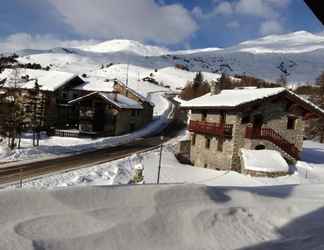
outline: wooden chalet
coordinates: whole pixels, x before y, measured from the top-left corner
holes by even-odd
[[[98,92],[94,92],[76,99],[69,102],[69,104],[78,104],[80,112],[79,115],[79,130],[81,134],[104,135],[119,135],[131,132],[140,128],[144,125],[143,121],[144,117],[144,109],[141,104],[131,99],[116,92],[108,93]]]

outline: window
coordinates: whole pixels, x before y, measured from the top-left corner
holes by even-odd
[[[136,114],[136,110],[132,110],[131,112],[131,116],[134,117],[135,117]]]
[[[226,122],[226,114],[223,110],[220,114],[220,124],[225,124]]]
[[[131,132],[135,131],[135,124],[130,124],[130,130]]]
[[[218,151],[223,152],[223,150],[224,138],[220,137],[218,140],[217,149]]]
[[[246,124],[250,123],[251,120],[249,115],[243,117],[241,122],[242,124]]]
[[[210,148],[211,140],[210,138],[206,137],[205,146],[206,149],[209,149]]]
[[[208,168],[208,164],[205,163],[204,166],[204,168]]]
[[[294,130],[296,126],[296,118],[294,117],[288,117],[287,125],[287,129],[292,130]]]
[[[203,112],[202,115],[202,121],[206,121],[207,117],[207,113],[205,112]]]
[[[65,92],[63,92],[62,95],[63,99],[66,100],[68,99],[68,94]]]
[[[196,143],[196,134],[193,134],[192,137],[192,145],[193,147]]]

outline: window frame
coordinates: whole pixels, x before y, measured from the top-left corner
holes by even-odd
[[[196,134],[192,134],[191,143],[192,146],[195,146],[196,144]]]
[[[211,138],[206,136],[205,139],[205,149],[210,149],[211,143]]]
[[[217,145],[217,151],[219,152],[223,152],[224,148],[224,141],[225,141],[223,137],[219,137],[221,138],[218,138]]]
[[[205,122],[206,120],[207,122],[207,111],[206,113],[205,111],[201,113],[201,121]]]
[[[297,117],[289,116],[288,115],[287,122],[287,130],[296,130]]]

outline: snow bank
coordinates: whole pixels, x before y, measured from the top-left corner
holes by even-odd
[[[138,250],[183,250],[206,249],[222,250],[243,249],[321,249],[324,244],[323,235],[324,226],[322,222],[324,218],[323,214],[324,196],[322,195],[323,185],[239,188],[210,187],[195,185],[135,185],[137,186],[87,187],[38,192],[29,190],[0,192],[0,202],[1,210],[0,217],[1,225],[0,244],[2,249],[29,250],[37,249],[48,250],[52,249],[63,250],[107,250],[127,249]]]
[[[289,167],[286,161],[285,160],[278,151],[270,150],[253,150],[241,149],[243,164],[244,169],[248,170],[264,172],[269,172],[267,173],[276,172],[287,172],[289,171]]]

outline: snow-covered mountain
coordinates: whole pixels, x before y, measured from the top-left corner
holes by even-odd
[[[319,49],[324,49],[324,36],[317,35],[304,31],[300,31],[296,32],[282,35],[272,35],[268,36],[255,40],[243,42],[236,46],[232,48],[235,51],[250,52],[255,54],[270,53],[285,53],[283,54],[292,53],[297,53],[310,52]]]
[[[103,53],[104,53],[127,52],[143,56],[156,56],[169,53],[167,49],[155,46],[153,46],[145,45],[139,42],[131,40],[110,40],[112,41],[108,41],[94,45],[88,46],[79,47],[79,49],[92,52]]]
[[[56,48],[44,51],[30,50],[21,51],[19,60],[24,63],[39,63],[45,66],[49,65],[52,70],[59,70],[82,74],[102,75],[108,78],[118,78],[125,81],[127,69],[126,65],[129,63],[129,76],[131,81],[141,81],[145,78],[151,78],[155,84],[167,85],[174,89],[184,86],[188,80],[192,80],[195,71],[203,71],[207,79],[217,79],[223,71],[231,75],[240,74],[245,74],[268,80],[275,81],[282,75],[286,75],[289,83],[300,84],[307,82],[313,82],[324,69],[324,36],[317,35],[302,31],[281,35],[273,35],[251,41],[247,41],[228,48],[213,48],[179,51],[169,51],[164,48],[145,45],[139,42],[126,40],[113,40],[90,46],[75,48]]]

